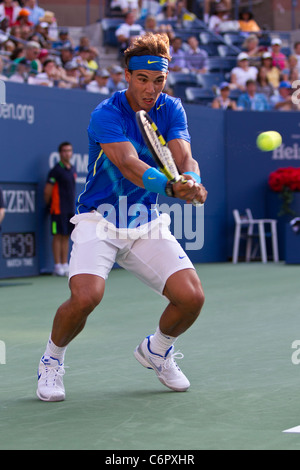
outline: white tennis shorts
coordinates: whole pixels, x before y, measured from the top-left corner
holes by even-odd
[[[117,229],[103,218],[97,211],[73,216],[71,221],[75,226],[71,236],[73,243],[70,260],[69,271],[69,278],[79,274],[91,274],[107,279],[109,273],[115,263],[132,273],[143,282],[158,293],[162,294],[166,281],[171,275],[180,270],[194,267],[184,250],[169,230],[169,216],[165,214],[137,229]]]

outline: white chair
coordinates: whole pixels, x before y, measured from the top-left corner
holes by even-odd
[[[246,216],[241,216],[238,210],[233,210],[233,214],[235,221],[235,226],[234,241],[232,261],[235,265],[238,261],[240,242],[241,238],[246,240],[246,262],[250,262],[254,255],[252,252],[252,243],[254,238],[258,238],[259,244],[262,263],[267,263],[267,258],[266,237],[270,236],[272,242],[273,262],[279,262],[277,231],[277,220],[273,219],[253,219],[252,213],[250,209],[246,209]],[[265,229],[266,224],[270,226],[271,231],[267,232]],[[257,227],[258,231],[255,231],[255,227]],[[244,227],[247,230],[243,230]]]

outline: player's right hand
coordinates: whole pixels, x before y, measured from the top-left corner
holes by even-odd
[[[207,192],[204,186],[195,182],[191,175],[183,175],[183,181],[178,182],[173,184],[174,196],[180,199],[184,200],[188,203],[193,203],[193,201],[197,201],[201,203],[204,203],[207,197]]]

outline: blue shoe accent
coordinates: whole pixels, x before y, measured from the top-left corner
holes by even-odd
[[[54,357],[50,356],[49,355],[49,359],[44,356],[41,359],[41,363],[42,361],[44,365],[51,365],[50,359],[51,360],[56,361],[58,364],[58,366],[63,366],[63,363],[60,363],[58,359]]]
[[[154,355],[159,357],[163,357],[162,355],[155,353],[150,349],[150,340],[151,336],[152,336],[154,335],[151,335],[147,336],[147,341],[148,339],[147,345],[149,352]]]
[[[171,346],[166,352],[165,357],[164,355],[165,359],[167,357],[169,353],[174,347],[172,344]]]

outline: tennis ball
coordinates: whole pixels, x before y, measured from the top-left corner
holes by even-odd
[[[257,147],[262,151],[271,151],[279,147],[282,143],[282,138],[280,134],[278,132],[274,131],[268,131],[259,134],[256,141]]]

